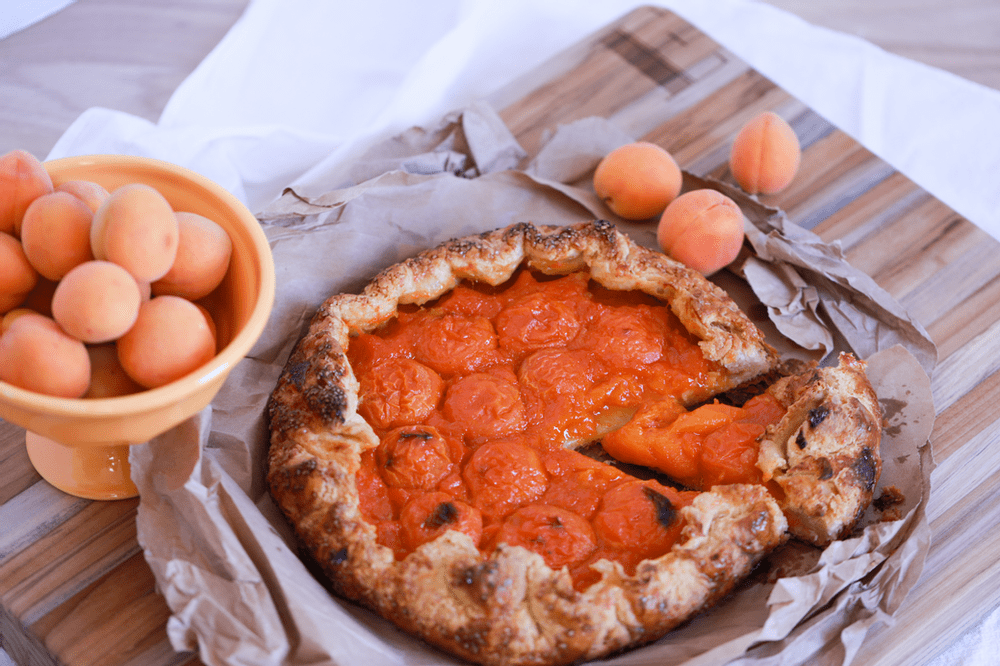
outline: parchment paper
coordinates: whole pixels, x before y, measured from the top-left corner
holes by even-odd
[[[291,190],[258,215],[270,241],[277,270],[276,306],[266,330],[247,358],[237,366],[210,407],[149,444],[131,447],[132,474],[140,493],[137,537],[172,613],[166,629],[176,650],[197,650],[206,665],[328,664],[369,666],[459,662],[406,635],[368,611],[331,596],[296,553],[290,533],[263,487],[267,438],[263,409],[284,363],[316,307],[331,293],[359,290],[378,270],[444,240],[520,222],[564,224],[601,217],[615,221],[639,243],[655,247],[651,225],[617,221],[585,185],[599,157],[629,139],[600,119],[586,119],[559,129],[531,163],[490,108],[476,105],[444,118],[438,127],[413,130],[375,148],[355,165],[359,184],[307,200]],[[928,441],[934,416],[928,376],[936,356],[933,343],[886,292],[845,263],[839,252],[776,212],[720,184],[685,173],[685,187],[712,186],[736,195],[747,217],[748,249],[732,270],[715,276],[783,351],[823,361],[850,347],[866,359],[887,419],[882,446],[884,469],[876,495],[893,486],[903,499],[883,512],[871,508],[862,532],[822,550],[792,542],[768,558],[755,574],[721,604],[653,644],[598,663],[619,665],[718,664],[850,664],[871,625],[887,622],[920,574],[930,539],[925,510],[933,462]]]

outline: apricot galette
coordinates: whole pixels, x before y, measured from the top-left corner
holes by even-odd
[[[383,271],[359,294],[332,295],[321,307],[288,362],[270,401],[269,487],[308,556],[318,564],[336,593],[364,604],[424,640],[465,659],[484,664],[569,664],[653,641],[728,593],[766,555],[792,535],[820,545],[850,533],[870,502],[881,468],[879,407],[860,360],[842,354],[838,367],[789,370],[750,319],[712,282],[661,254],[638,246],[607,222],[563,227],[514,226],[445,243]]]

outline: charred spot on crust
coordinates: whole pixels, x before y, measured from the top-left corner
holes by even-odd
[[[331,566],[336,566],[341,564],[348,559],[348,549],[345,547],[331,553],[328,559],[328,564]]]
[[[818,459],[820,469],[819,480],[827,480],[833,477],[833,469],[830,462],[827,458],[823,457]]]
[[[326,423],[344,423],[345,415],[348,402],[346,393],[343,387],[338,385],[330,385],[323,387],[313,387],[305,392],[305,396],[308,403],[322,419]]]
[[[829,408],[825,405],[821,405],[811,410],[810,409],[808,417],[810,427],[814,429],[827,418],[830,412]]]
[[[769,386],[775,382],[780,376],[777,370],[773,370],[738,386],[714,397],[721,403],[737,407],[742,407],[752,398],[765,393]]]
[[[441,502],[425,520],[423,526],[429,529],[436,529],[455,522],[458,516],[458,510],[452,502]]]
[[[643,486],[643,494],[653,503],[656,510],[657,520],[663,527],[668,528],[672,525],[677,518],[677,511],[670,500],[666,496],[647,486]]]
[[[398,437],[402,439],[416,439],[429,440],[434,438],[434,436],[431,432],[415,430],[410,432],[402,432],[398,434]]]
[[[462,256],[464,256],[475,251],[483,251],[483,246],[480,241],[470,238],[463,238],[461,239],[453,239],[448,242],[448,249]]]
[[[469,586],[475,585],[482,580],[485,568],[495,568],[495,563],[483,563],[485,564],[476,565],[463,568],[458,573],[458,579],[460,583]]]
[[[502,238],[507,241],[512,238],[528,234],[535,231],[535,227],[527,222],[520,222],[512,225],[503,233]]]
[[[461,568],[456,573],[456,585],[467,587],[473,598],[485,604],[493,597],[497,586],[495,580],[497,571],[499,567],[495,561],[488,561],[475,565]]]
[[[331,358],[332,362],[315,373],[314,381],[301,389],[303,397],[311,409],[315,413],[326,423],[332,423],[341,424],[345,421],[348,402],[347,394],[342,384],[344,373],[343,365],[338,365],[335,360]]]
[[[603,219],[597,219],[593,221],[593,226],[596,231],[609,239],[613,237],[617,227],[610,221]]]
[[[291,365],[288,367],[287,374],[289,381],[297,388],[301,389],[305,377],[309,366],[309,362],[303,361]]]
[[[805,438],[804,433],[800,430],[797,435],[795,442],[799,449],[802,450],[806,448],[807,442]]]
[[[558,243],[560,238],[566,236],[572,236],[575,230],[567,227],[552,230],[547,230],[530,225],[527,225],[523,231],[526,244],[538,248],[550,248],[555,247]],[[549,233],[544,232],[549,231]]]
[[[284,467],[280,469],[280,475],[275,475],[272,479],[272,485],[283,487],[292,492],[302,492],[307,487],[308,479],[317,468],[317,460],[314,458],[310,458],[291,467]]]
[[[471,654],[479,654],[487,646],[489,630],[488,624],[483,622],[475,622],[472,626],[460,628],[453,636],[452,638],[462,649]]]
[[[865,447],[862,451],[858,459],[852,464],[852,468],[863,487],[866,492],[872,492],[877,481],[878,471],[877,463],[873,454],[870,448]]]
[[[300,340],[292,356],[307,359],[289,363],[279,381],[279,385],[292,386],[301,396],[307,407],[310,414],[315,414],[326,424],[341,424],[345,422],[348,397],[343,385],[343,381],[348,363],[345,355],[337,349],[328,341],[319,343],[307,352],[303,349],[304,342]],[[310,359],[325,359],[319,367]]]

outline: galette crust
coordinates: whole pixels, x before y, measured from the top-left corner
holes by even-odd
[[[334,295],[322,305],[286,365],[267,407],[271,434],[268,480],[270,492],[288,520],[307,556],[319,564],[335,593],[364,604],[411,633],[462,658],[485,665],[568,664],[650,642],[719,600],[767,554],[788,538],[788,523],[777,501],[760,485],[720,486],[702,494],[681,511],[687,522],[679,542],[665,556],[641,562],[633,575],[627,575],[620,564],[602,560],[595,565],[603,577],[583,592],[574,589],[568,570],[551,570],[539,555],[520,547],[503,546],[485,557],[466,535],[450,531],[400,560],[377,541],[376,529],[362,518],[355,479],[362,453],[379,445],[374,431],[357,412],[359,385],[345,354],[351,334],[371,330],[395,316],[401,304],[432,301],[466,279],[501,285],[522,265],[552,275],[587,269],[595,281],[610,289],[643,291],[667,302],[684,326],[699,339],[705,355],[727,369],[716,379],[721,392],[776,369],[778,357],[759,331],[720,287],[663,255],[636,245],[609,223],[601,221],[564,227],[538,227],[525,223],[445,243],[381,272],[359,295]],[[777,438],[768,459],[774,480],[793,479]],[[797,405],[800,385],[786,379],[784,398]]]
[[[791,534],[820,547],[846,536],[856,527],[870,503],[882,469],[880,446],[882,427],[881,411],[877,397],[866,376],[864,362],[847,353],[840,353],[838,366],[812,369],[780,380],[770,387],[769,392],[788,408],[783,418],[767,430],[761,441],[758,463],[766,482],[772,480],[781,488],[783,495],[779,502],[789,521]]]

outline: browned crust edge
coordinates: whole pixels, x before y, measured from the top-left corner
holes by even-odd
[[[768,390],[788,408],[785,416],[767,431],[761,441],[758,466],[764,474],[765,482],[772,481],[780,487],[783,495],[779,501],[794,536],[818,546],[825,546],[834,540],[846,537],[856,529],[871,501],[882,470],[880,447],[883,424],[879,402],[865,372],[866,364],[849,353],[841,353],[836,367],[816,368],[778,381]]]
[[[778,363],[776,351],[765,342],[762,334],[722,289],[693,270],[659,252],[639,246],[609,222],[597,221],[566,226],[537,226],[524,222],[474,236],[454,239],[394,265],[378,274],[360,295],[337,295],[329,298],[316,317],[335,317],[347,322],[351,332],[371,330],[395,315],[399,304],[424,303],[444,294],[464,279],[498,285],[509,279],[521,265],[554,276],[587,269],[595,281],[607,288],[620,291],[639,290],[668,303],[685,327],[698,338],[706,357],[727,367],[733,387],[769,370]]]

